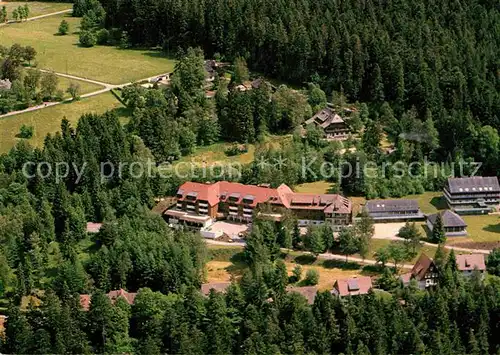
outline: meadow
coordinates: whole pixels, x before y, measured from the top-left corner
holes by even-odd
[[[29,17],[34,17],[46,14],[48,14],[65,10],[72,9],[72,4],[70,3],[45,2],[31,1],[27,2],[15,1],[11,1],[7,2],[0,2],[0,8],[6,6],[7,11],[9,19],[12,19],[12,14],[13,10],[20,6],[25,6],[23,5],[28,4],[29,10]]]
[[[0,27],[0,36],[2,45],[7,46],[17,43],[25,46],[29,45],[37,49],[36,65],[40,68],[114,84],[122,84],[173,71],[174,61],[166,57],[159,51],[144,49],[122,49],[110,46],[97,46],[90,48],[84,48],[79,45],[78,31],[81,18],[71,17],[68,13],[44,18],[39,20],[13,24]],[[64,19],[69,22],[70,28],[70,34],[63,36],[57,34],[59,24]]]
[[[19,132],[20,128],[23,124],[34,127],[34,134],[32,138],[27,140],[32,146],[41,147],[43,144],[45,136],[49,133],[54,133],[60,130],[61,121],[65,116],[75,127],[81,115],[88,113],[102,113],[108,110],[115,110],[120,116],[127,116],[128,110],[109,92],[80,100],[75,102],[65,103],[34,111],[24,113],[4,118],[0,118],[0,153],[8,152],[20,139],[15,137]]]

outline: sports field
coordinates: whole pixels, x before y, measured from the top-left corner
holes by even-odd
[[[97,46],[90,48],[79,47],[78,32],[81,19],[72,17],[68,14],[63,14],[28,22],[18,23],[0,27],[1,45],[8,46],[17,43],[34,47],[38,52],[36,60],[38,68],[53,70],[60,73],[66,73],[80,77],[92,79],[111,84],[122,84],[173,71],[174,61],[164,56],[161,52],[152,50],[125,49],[109,46]],[[70,34],[65,36],[56,35],[60,22],[64,19],[70,23]]]

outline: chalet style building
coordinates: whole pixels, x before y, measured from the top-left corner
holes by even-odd
[[[468,277],[472,275],[475,270],[480,273],[483,278],[485,275],[486,269],[485,258],[483,254],[465,254],[456,256],[457,268],[462,274],[463,276]]]
[[[318,290],[316,286],[304,286],[300,287],[294,286],[287,286],[286,288],[286,292],[289,293],[296,293],[300,294],[306,298],[308,304],[313,304],[315,299],[318,292]]]
[[[368,294],[372,287],[372,279],[368,276],[363,276],[361,277],[355,277],[346,279],[342,279],[336,280],[331,293],[339,297],[353,296],[360,295]]]
[[[490,212],[500,203],[500,186],[497,177],[484,177],[474,176],[476,177],[454,178],[449,178],[444,188],[444,195],[450,209],[459,214],[485,214]]]
[[[466,222],[457,214],[450,210],[445,211],[430,215],[427,218],[427,226],[432,233],[439,213],[442,220],[445,233],[446,237],[466,236],[467,234],[466,228],[467,226]]]
[[[187,182],[180,186],[177,192],[175,205],[164,212],[164,216],[171,225],[176,226],[181,225],[198,228],[208,228],[216,219],[222,219],[244,223],[251,223],[254,217],[258,216],[276,221],[281,220],[284,210],[289,210],[298,220],[299,225],[303,226],[327,223],[335,230],[339,230],[352,223],[352,206],[350,200],[338,194],[320,194],[294,193],[287,185],[283,184],[276,189],[261,185],[257,186],[224,181],[209,184]]]
[[[321,128],[324,132],[327,139],[336,140],[344,140],[348,138],[350,132],[350,128],[343,119],[330,108],[325,108],[318,112],[304,123],[306,126],[313,124]]]
[[[400,280],[402,281],[404,285],[408,285],[412,279],[416,280],[419,288],[423,290],[434,287],[438,284],[438,271],[434,261],[425,254],[422,253],[412,269],[410,273],[404,274],[400,276]]]
[[[408,221],[423,220],[425,216],[421,211],[416,200],[402,199],[397,199],[393,200],[371,200],[366,203],[365,210],[374,221],[379,223],[384,222],[391,222]]]

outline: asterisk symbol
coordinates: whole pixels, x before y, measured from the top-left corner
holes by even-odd
[[[256,164],[259,169],[263,170],[270,165],[268,162],[266,157],[262,156],[261,156],[256,159],[257,160]]]
[[[274,166],[280,169],[285,166],[286,166],[286,161],[289,159],[285,158],[284,158],[280,155],[279,154],[278,158],[274,158],[275,163]]]

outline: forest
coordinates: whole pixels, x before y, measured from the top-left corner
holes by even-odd
[[[498,75],[500,51],[500,17],[497,0],[474,0],[470,1],[444,0],[417,3],[406,0],[381,1],[373,0],[352,2],[323,0],[315,1],[211,0],[207,1],[175,0],[150,1],[127,0],[100,0],[106,12],[106,27],[125,30],[133,45],[161,46],[171,53],[190,47],[201,47],[208,58],[219,57],[232,62],[236,57],[245,57],[251,69],[290,82],[302,83],[316,81],[330,94],[332,90],[343,91],[349,100],[380,104],[387,101],[394,105],[398,115],[414,106],[422,117],[428,109],[437,117],[438,126],[449,126],[445,117],[449,115],[454,120],[468,112],[475,121],[498,128],[500,124],[500,79]]]

